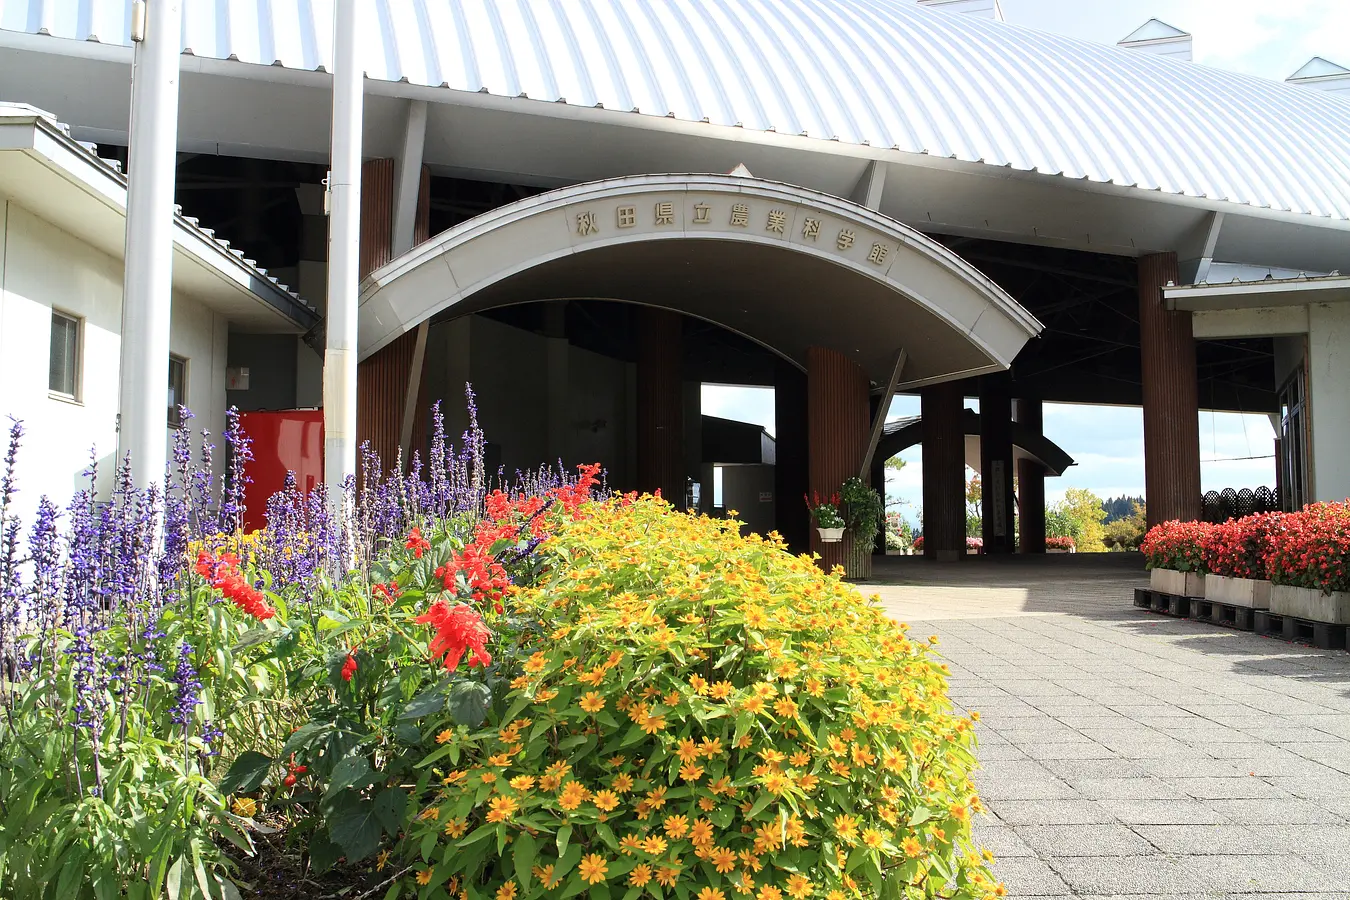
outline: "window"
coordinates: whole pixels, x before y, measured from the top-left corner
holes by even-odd
[[[80,368],[81,320],[53,310],[51,324],[49,370],[49,390],[52,395],[71,400],[78,400]]]
[[[181,357],[171,355],[169,359],[168,378],[168,400],[167,419],[169,427],[177,428],[182,425],[182,419],[179,408],[180,404],[186,404],[187,397],[186,386],[186,378],[187,360]]]
[[[1286,511],[1296,511],[1302,508],[1308,500],[1307,427],[1305,410],[1304,381],[1305,375],[1303,367],[1299,366],[1281,389],[1279,396],[1281,423],[1279,447],[1279,491],[1282,508]]]

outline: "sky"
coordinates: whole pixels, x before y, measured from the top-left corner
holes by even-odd
[[[1153,17],[1193,34],[1195,63],[1282,81],[1315,55],[1350,66],[1350,0],[1020,0],[1000,0],[1007,22],[1112,45]],[[1047,502],[1058,502],[1069,488],[1086,488],[1103,498],[1144,494],[1142,411],[1138,408],[1047,404],[1044,410],[1045,433],[1077,462],[1062,477],[1047,479]],[[1267,416],[1203,412],[1199,413],[1203,491],[1274,485],[1273,426]],[[704,385],[702,410],[707,414],[760,424],[774,432],[773,390]],[[907,519],[916,520],[921,492],[921,448],[913,448],[901,456],[908,462],[901,472],[888,474],[887,499],[904,502]],[[891,416],[918,415],[918,397],[896,397]],[[966,405],[979,408],[972,398]]]

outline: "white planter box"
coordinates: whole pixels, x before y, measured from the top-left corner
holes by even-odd
[[[1069,554],[1075,551],[1064,549],[1060,549],[1050,548],[1046,550],[1046,554]]]
[[[843,528],[826,528],[818,527],[818,532],[823,543],[838,543],[842,541],[845,529]]]
[[[1204,575],[1197,573],[1155,568],[1151,570],[1150,579],[1151,589],[1160,593],[1193,598],[1205,598],[1205,586]]]
[[[1342,625],[1350,625],[1350,592],[1338,592],[1328,595],[1316,589],[1301,588],[1275,584],[1271,591],[1270,613],[1309,621]]]
[[[1272,586],[1270,581],[1227,577],[1208,574],[1204,578],[1204,597],[1213,602],[1233,606],[1239,606],[1254,609],[1270,609]]]

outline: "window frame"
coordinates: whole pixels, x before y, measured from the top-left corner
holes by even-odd
[[[48,398],[63,402],[78,404],[82,403],[83,352],[85,318],[52,306],[49,328],[48,385]],[[72,364],[71,382],[73,390],[69,392],[53,389],[51,382],[51,355],[55,321],[59,317],[74,326],[75,336]]]
[[[180,389],[175,399],[166,409],[167,428],[176,429],[182,427],[182,421],[178,411],[178,406],[186,406],[186,400],[189,382],[189,368],[190,360],[186,357],[173,353],[169,353],[168,377],[172,387],[173,363],[180,364],[182,373]]]

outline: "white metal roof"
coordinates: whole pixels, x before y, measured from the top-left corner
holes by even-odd
[[[661,116],[847,142],[1350,221],[1350,102],[1324,93],[980,19],[931,11],[908,0],[370,0],[365,4],[367,71],[371,78]],[[333,0],[193,0],[185,5],[183,47],[196,55],[308,70],[330,65]],[[0,29],[125,43],[131,0],[0,0]]]

